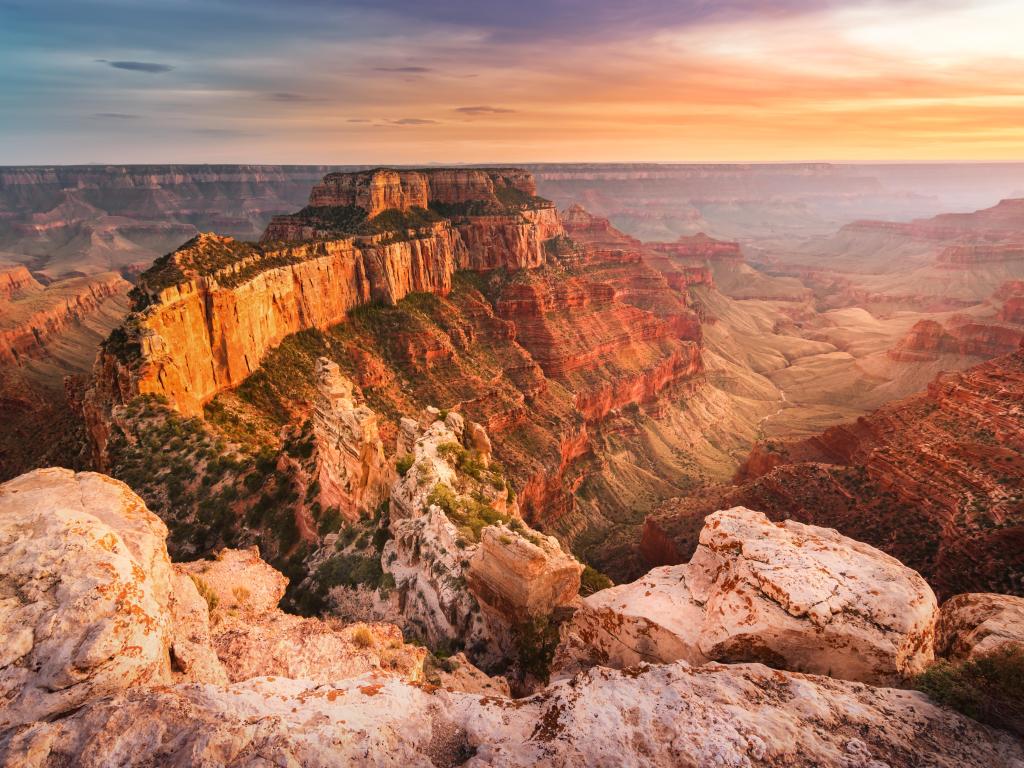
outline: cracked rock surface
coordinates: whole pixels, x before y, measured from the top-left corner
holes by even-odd
[[[793,522],[773,523],[759,512],[736,506],[707,517],[698,548],[689,564],[656,568],[636,582],[602,591],[584,600],[572,622],[565,627],[556,665],[564,674],[596,663],[627,667],[640,661],[663,662],[681,659],[697,664],[709,661],[758,661],[780,668],[878,684],[894,684],[923,670],[934,657],[934,626],[938,615],[935,595],[921,576],[885,553],[827,529]]]

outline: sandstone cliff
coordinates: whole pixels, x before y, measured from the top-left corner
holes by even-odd
[[[106,273],[86,278],[71,278],[55,282],[43,287],[22,269],[25,275],[19,275],[17,271],[0,277],[0,293],[7,294],[0,304],[0,364],[17,364],[21,358],[46,356],[51,340],[66,333],[73,325],[88,324],[94,317],[103,315],[105,303],[114,306],[114,318],[126,308],[126,297],[131,285],[116,273]]]
[[[134,312],[107,344],[97,364],[97,384],[86,413],[101,454],[104,422],[113,406],[137,394],[159,394],[185,415],[200,415],[203,406],[218,392],[238,384],[258,367],[267,352],[291,333],[310,328],[325,328],[343,321],[351,309],[374,302],[393,304],[412,292],[448,293],[455,269],[523,268],[541,265],[545,257],[544,242],[562,231],[553,208],[541,202],[500,215],[460,216],[457,222],[438,217],[409,226],[388,221],[367,233],[280,246],[255,246],[212,235],[201,235],[159,261],[140,277]],[[442,199],[461,200],[467,195],[481,194],[479,180],[494,198],[494,183],[485,172],[467,170],[450,177],[434,174]],[[406,205],[390,189],[391,172],[332,176],[331,188],[347,179],[355,188],[372,181],[384,201]],[[510,173],[509,188],[524,196],[528,177]]]

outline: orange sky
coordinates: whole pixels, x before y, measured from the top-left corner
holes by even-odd
[[[576,161],[935,160],[1024,159],[1024,3],[1016,0],[788,4],[784,13],[765,11],[766,3],[727,2],[729,13],[709,13],[697,3],[641,2],[635,18],[616,16],[614,6],[571,2],[536,5],[538,18],[525,21],[485,5],[463,13],[432,12],[410,3],[336,4],[331,12],[297,1],[306,24],[320,13],[323,35],[290,29],[278,5],[240,4],[237,34],[204,32],[213,22],[188,17],[196,8],[168,17],[190,30],[186,35],[146,32],[161,21],[121,14],[117,24],[140,26],[107,40],[69,31],[67,44],[55,49],[25,3],[0,62],[15,74],[0,90],[0,110],[16,117],[0,127],[0,162],[194,162],[379,163]],[[112,4],[91,0],[94,16]]]

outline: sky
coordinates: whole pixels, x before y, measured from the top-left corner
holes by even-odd
[[[394,164],[510,162],[1024,160],[1024,0],[872,0],[677,0],[345,0],[0,0],[0,164],[125,163],[241,163]]]

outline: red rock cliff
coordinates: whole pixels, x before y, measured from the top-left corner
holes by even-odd
[[[296,331],[340,324],[352,308],[372,302],[394,304],[413,291],[447,295],[456,269],[529,268],[545,263],[545,241],[563,232],[552,205],[535,201],[529,205],[479,217],[470,212],[452,219],[439,216],[398,222],[392,229],[294,243],[255,245],[213,235],[201,235],[159,261],[140,277],[136,310],[106,345],[97,364],[97,383],[85,407],[98,447],[103,441],[105,413],[114,405],[139,393],[160,395],[185,416],[201,415],[204,404],[220,391],[237,385],[259,366],[267,352]],[[423,179],[429,180],[447,200],[507,187],[525,196],[533,187],[526,172],[457,170],[450,171],[331,174],[312,196],[320,201],[334,189],[342,202],[350,192],[371,206],[390,204],[410,206],[422,201]]]

